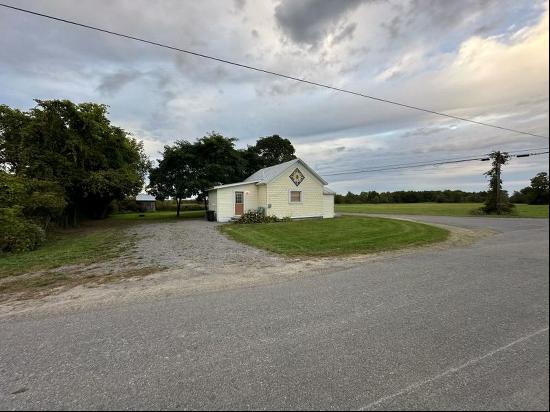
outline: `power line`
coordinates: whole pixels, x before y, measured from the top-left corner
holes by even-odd
[[[427,160],[416,162],[407,163],[389,164],[381,166],[376,166],[379,167],[408,166],[412,166],[420,164],[430,164],[433,162],[443,162],[444,165],[448,161],[450,162],[457,161],[461,162],[464,158],[471,158],[478,159],[476,158],[486,157],[490,155],[489,153],[486,153],[482,155],[472,155],[466,156],[441,159]],[[519,154],[525,152],[535,151],[540,150],[546,150],[550,147],[539,147],[541,148],[520,149],[509,151],[505,150],[501,150],[501,152],[506,152],[512,155]],[[331,170],[319,173],[322,175],[329,175],[333,173],[344,173],[365,170],[360,168],[354,168],[356,169]]]
[[[134,36],[113,31],[94,26],[37,12],[1,3],[2,7],[29,14],[45,18],[112,35],[176,51],[226,64],[275,76],[303,83],[365,98],[380,102],[427,113],[484,126],[540,138],[548,139],[549,137],[533,133],[517,130],[471,119],[440,112],[387,99],[381,98],[347,89],[340,88],[330,85],[288,75],[273,71],[236,62],[173,46],[168,45]]]
[[[344,171],[332,173],[320,174],[325,177],[342,175],[346,175],[364,173],[369,173],[383,171],[387,171],[413,168],[431,166],[437,166],[449,164],[455,164],[476,161],[490,161],[489,157],[478,156],[480,157],[476,157],[445,161],[436,161],[420,163],[381,166],[377,168],[349,171]],[[541,155],[550,153],[547,151],[543,152],[539,152],[511,155],[511,157],[521,158]]]

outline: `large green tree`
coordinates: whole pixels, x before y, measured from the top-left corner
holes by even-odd
[[[271,136],[260,137],[253,146],[249,146],[241,152],[244,160],[245,173],[245,177],[260,169],[282,163],[296,158],[295,153],[295,149],[289,139],[282,138],[276,134]]]
[[[547,172],[541,172],[531,179],[530,189],[528,196],[528,204],[549,204],[549,180]]]
[[[163,200],[170,197],[176,200],[177,207],[176,213],[179,218],[182,199],[190,198],[198,195],[200,190],[195,156],[194,145],[187,141],[182,140],[176,142],[173,146],[166,145],[162,154],[162,158],[158,161],[158,165],[150,170],[148,191],[158,199]]]
[[[177,141],[173,146],[165,146],[162,156],[157,166],[151,169],[149,178],[150,182],[148,188],[149,192],[161,200],[171,196],[176,200],[177,208],[176,212],[179,217],[181,201],[186,198],[195,197],[199,200],[204,200],[206,205],[207,190],[213,186],[238,181],[242,175],[243,161],[241,154],[235,148],[235,138],[227,138],[217,133],[213,132],[192,143],[185,141]]]
[[[515,203],[542,204],[549,204],[549,180],[547,172],[541,172],[532,178],[530,186],[523,188],[519,192],[515,192],[511,199]]]
[[[84,215],[94,218],[105,217],[110,203],[114,200],[137,194],[143,185],[145,175],[149,167],[149,162],[144,153],[142,144],[122,129],[112,125],[107,117],[107,107],[101,104],[87,103],[76,104],[66,100],[36,100],[37,106],[26,112],[0,105],[0,160],[2,168],[15,174],[29,178],[43,179],[54,182],[62,187],[67,204],[64,214],[67,222],[76,224],[80,215]]]
[[[207,190],[216,185],[234,183],[241,180],[242,173],[245,167],[241,153],[235,147],[235,143],[238,139],[225,137],[215,132],[213,132],[198,140],[195,144],[196,168],[197,166],[199,186],[198,200],[204,200],[206,203]]]

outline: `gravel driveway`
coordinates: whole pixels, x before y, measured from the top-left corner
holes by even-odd
[[[222,269],[249,268],[264,268],[284,263],[286,259],[276,255],[230,240],[220,233],[218,229],[219,223],[209,222],[202,220],[183,220],[174,222],[151,223],[135,226],[127,230],[127,234],[132,238],[138,239],[130,254],[130,258],[145,264],[171,268],[190,268],[204,272],[210,272]]]

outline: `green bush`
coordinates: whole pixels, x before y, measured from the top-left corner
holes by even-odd
[[[31,220],[24,217],[20,209],[16,208],[0,208],[0,253],[26,251],[36,249],[45,239],[45,232],[43,228]]]
[[[265,209],[260,207],[256,210],[250,210],[244,213],[235,223],[240,224],[270,223],[285,221],[290,221],[290,217],[287,217],[280,219],[278,217],[265,214]]]

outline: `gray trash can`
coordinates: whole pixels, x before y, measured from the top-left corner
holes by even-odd
[[[207,210],[206,215],[207,220],[210,221],[216,221],[216,215],[215,211],[211,210]]]

